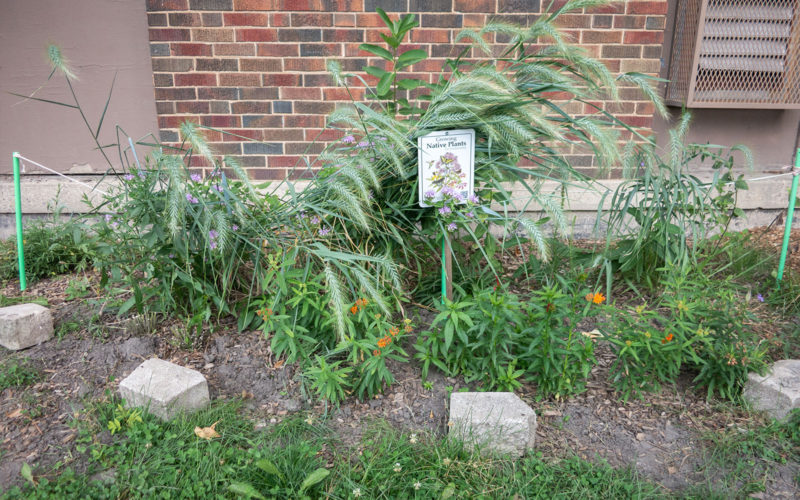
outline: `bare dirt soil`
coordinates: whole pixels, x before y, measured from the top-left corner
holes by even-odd
[[[376,398],[362,402],[351,398],[337,408],[330,408],[309,398],[296,367],[275,358],[261,332],[236,333],[235,323],[221,324],[198,345],[187,345],[178,323],[131,318],[123,321],[102,312],[103,303],[93,275],[85,275],[92,285],[83,298],[67,301],[67,289],[77,277],[67,276],[44,280],[31,286],[24,295],[48,298],[60,337],[15,354],[0,347],[0,363],[11,357],[28,357],[45,374],[44,379],[30,387],[5,389],[0,395],[0,486],[22,482],[18,472],[23,462],[46,467],[61,461],[81,471],[81,455],[74,450],[76,431],[72,423],[88,403],[117,393],[118,383],[143,361],[154,356],[198,370],[208,378],[212,398],[242,398],[257,426],[267,426],[293,413],[308,412],[316,418],[327,418],[347,443],[355,444],[363,429],[376,418],[383,418],[403,429],[445,433],[447,429],[447,404],[449,392],[465,388],[464,382],[432,371],[427,388],[422,383],[417,363],[394,363],[391,367],[397,382]],[[608,382],[607,371],[614,357],[606,345],[598,344],[597,361],[586,392],[565,401],[537,400],[534,386],[525,386],[518,392],[539,414],[536,449],[552,459],[573,453],[591,460],[602,459],[615,466],[632,466],[646,478],[677,492],[713,479],[701,471],[707,461],[703,436],[710,432],[753,427],[759,419],[731,406],[707,401],[703,392],[694,388],[689,379],[639,400],[621,401]],[[766,491],[761,498],[800,498],[800,464],[790,462],[772,467],[765,480]],[[790,253],[790,266],[800,270],[800,250]],[[7,297],[21,295],[11,283],[0,293]],[[421,326],[433,319],[430,312],[419,309]],[[407,352],[414,352],[410,344],[405,346]]]

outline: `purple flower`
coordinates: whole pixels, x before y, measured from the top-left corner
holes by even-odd
[[[119,222],[114,221],[116,222],[111,223],[112,228],[117,229],[119,226]]]
[[[129,181],[133,180],[134,178],[134,176],[133,175],[129,173],[130,174],[125,174],[123,177],[124,180]]]
[[[439,213],[442,215],[446,215],[451,213],[452,212],[450,208],[451,207],[446,206],[439,208]]]
[[[462,203],[464,199],[460,193],[456,193],[454,197],[454,200],[458,203]]]
[[[444,196],[451,197],[455,196],[455,191],[452,187],[448,186],[445,186],[441,191]]]
[[[471,203],[475,204],[479,204],[480,202],[480,198],[474,194],[471,194],[470,196],[469,194],[468,201]]]
[[[761,293],[758,293],[756,297],[756,298],[758,301],[763,303],[765,299]]]
[[[318,224],[319,224],[320,220],[316,215],[310,218],[310,223],[315,225]]]
[[[212,230],[209,231],[209,238],[212,239],[212,240],[217,238],[218,237],[218,233],[217,231],[212,229]]]
[[[357,147],[361,148],[365,148],[370,146],[373,144],[370,142],[366,141],[362,141],[357,144]]]
[[[197,183],[201,181],[201,177],[200,175],[196,173],[192,173],[190,176],[191,181]]]
[[[104,217],[104,218],[106,222],[110,222],[112,219],[113,218],[112,215],[108,214],[107,213]]]
[[[474,218],[475,216],[473,212],[471,211],[470,211],[465,214],[468,218]]]
[[[186,196],[187,201],[188,201],[193,204],[195,204],[199,203],[199,202],[198,198],[194,197],[191,193],[187,193]]]
[[[215,250],[217,248],[217,244],[216,240],[211,240],[209,243],[209,247],[211,250]]]
[[[223,188],[222,186],[218,184],[214,184],[213,186],[212,184],[212,189],[216,190],[217,192],[222,193],[224,189]]]
[[[354,143],[355,141],[355,139],[353,135],[347,135],[341,139],[341,142],[348,144]]]
[[[453,222],[451,222],[447,227],[448,230],[450,231],[454,231],[457,227],[457,225]]]
[[[325,236],[329,234],[330,232],[330,228],[326,227],[324,227],[318,231],[319,236]]]
[[[236,224],[232,224],[232,229],[233,231],[237,231],[239,230],[239,226]]]
[[[169,259],[173,259],[175,256],[174,254],[170,253],[168,256]]]
[[[138,177],[142,179],[144,179],[146,177],[146,173],[142,170],[139,170],[137,173]]]
[[[426,199],[430,199],[434,198],[436,194],[435,191],[431,190],[429,190],[424,193],[424,198]]]

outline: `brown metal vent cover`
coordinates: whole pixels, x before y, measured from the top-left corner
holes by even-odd
[[[678,0],[668,81],[664,100],[670,105],[700,108],[755,108],[800,109],[800,0]]]

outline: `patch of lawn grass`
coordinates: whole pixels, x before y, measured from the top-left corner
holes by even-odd
[[[302,417],[290,419],[264,430],[254,430],[252,422],[241,415],[239,403],[215,404],[209,409],[165,423],[147,414],[119,407],[117,401],[94,406],[90,424],[81,429],[75,452],[88,456],[88,470],[81,475],[62,465],[49,472],[34,470],[33,482],[7,491],[2,499],[31,498],[236,498],[235,492],[247,492],[243,497],[260,498],[451,498],[645,498],[667,496],[662,488],[638,478],[632,470],[592,464],[575,457],[555,462],[545,461],[538,453],[516,461],[502,456],[484,456],[468,450],[459,442],[424,434],[412,435],[399,432],[382,421],[376,422],[355,448],[343,446],[325,423],[312,425]],[[216,422],[221,437],[206,441],[194,435],[194,426],[205,427]],[[88,479],[102,470],[109,481]],[[97,437],[113,428],[111,440]]]
[[[694,494],[706,498],[723,498],[764,491],[769,473],[779,466],[788,462],[800,463],[800,410],[796,410],[782,421],[773,421],[765,426],[748,429],[733,428],[725,431],[706,435],[705,460],[704,472],[707,482],[696,489]],[[796,486],[800,488],[800,477],[794,477]]]

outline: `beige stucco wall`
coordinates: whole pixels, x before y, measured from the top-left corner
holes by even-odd
[[[108,144],[116,141],[114,126],[118,124],[135,139],[158,131],[157,127],[146,17],[144,0],[0,0],[0,175],[11,173],[11,152],[16,151],[49,167],[66,172],[104,172],[107,168],[76,110],[22,99],[7,92],[29,94],[46,82],[50,70],[46,55],[46,46],[51,43],[59,44],[79,79],[74,85],[90,124],[95,127],[101,115],[115,72],[117,76],[109,109],[100,134],[101,143]],[[71,102],[71,98],[62,76],[55,76],[35,94],[41,98]],[[30,169],[26,175],[39,174],[38,170]],[[29,191],[28,196],[40,196]]]

